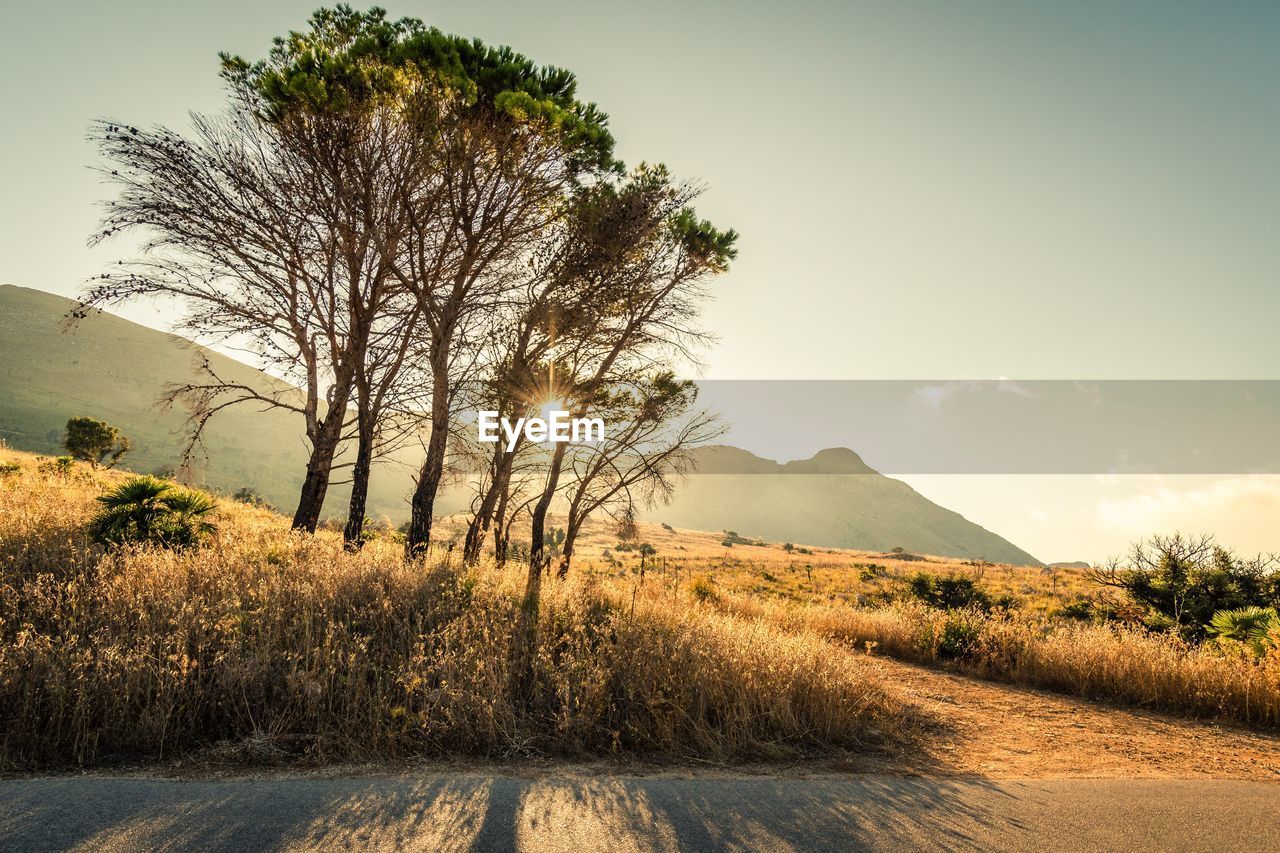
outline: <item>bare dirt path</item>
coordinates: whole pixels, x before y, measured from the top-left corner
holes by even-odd
[[[882,675],[886,685],[928,720],[918,740],[923,756],[912,769],[925,773],[973,774],[994,778],[1199,778],[1280,780],[1280,733],[1267,733],[1226,724],[1189,720],[1155,712],[1115,707],[1026,687],[990,682],[879,657],[867,662]]]

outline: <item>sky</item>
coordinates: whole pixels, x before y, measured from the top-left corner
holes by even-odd
[[[1280,156],[1280,4],[1176,2],[733,2],[408,2],[384,2],[392,16],[416,16],[445,30],[512,45],[537,61],[565,66],[579,74],[581,93],[607,111],[625,161],[660,161],[706,187],[698,211],[741,232],[740,257],[706,316],[720,343],[704,358],[709,379],[937,378],[1116,379],[1276,378],[1280,361]],[[0,105],[7,117],[0,168],[0,280],[73,296],[84,280],[131,249],[126,242],[86,248],[104,192],[83,134],[95,117],[185,129],[188,111],[217,112],[223,100],[216,53],[264,56],[271,37],[302,26],[317,2],[216,2],[6,3]],[[1025,496],[965,500],[966,489],[950,479],[962,500],[949,504],[1035,551],[1005,526]],[[140,306],[121,313],[163,328],[172,309]],[[1252,541],[1277,524],[1274,512],[1260,515]]]

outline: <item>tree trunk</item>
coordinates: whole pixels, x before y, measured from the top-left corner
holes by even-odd
[[[541,570],[545,561],[545,523],[547,514],[556,491],[568,443],[562,442],[557,444],[551,460],[544,489],[532,513],[532,523],[530,553],[531,575],[533,566]]]
[[[579,514],[579,504],[575,501],[570,507],[565,532],[565,536],[562,546],[561,557],[556,576],[562,578],[566,577],[569,571],[574,551],[574,546],[582,521]]]
[[[478,561],[485,537],[489,530],[500,495],[505,490],[511,471],[511,460],[499,447],[496,451],[492,466],[493,477],[479,507],[469,523],[465,541],[463,559],[464,565],[473,565]]]
[[[425,556],[429,549],[435,499],[442,479],[446,455],[449,421],[448,378],[437,373],[433,386],[432,405],[432,427],[426,455],[411,502],[411,518],[406,544],[406,557],[413,558]]]
[[[362,417],[359,424],[358,449],[352,475],[352,484],[347,521],[344,530],[344,546],[349,550],[358,550],[363,544],[362,537],[367,504],[367,498],[374,445],[374,425],[370,418]]]
[[[298,504],[292,523],[292,529],[314,533],[318,525],[329,483],[333,461],[341,436],[341,419],[336,413],[323,423],[319,434],[313,444]]]
[[[553,455],[544,489],[532,513],[530,556],[525,591],[517,621],[516,640],[513,650],[513,676],[516,680],[516,697],[527,699],[532,686],[533,676],[532,666],[536,643],[541,581],[545,561],[545,522],[547,513],[557,488],[567,443],[558,443]]]

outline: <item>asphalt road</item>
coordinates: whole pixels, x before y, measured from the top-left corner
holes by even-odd
[[[1147,780],[1065,780],[1006,782],[869,776],[770,778],[571,777],[525,778],[468,774],[327,778],[283,777],[222,780],[80,777],[0,780],[0,849],[19,851],[64,850],[313,850],[489,850],[570,851],[681,850],[1118,849],[1255,850],[1280,834],[1280,784],[1260,782]]]

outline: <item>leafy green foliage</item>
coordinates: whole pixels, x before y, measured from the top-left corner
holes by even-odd
[[[554,555],[558,555],[566,537],[565,529],[556,527],[543,533],[543,542],[550,554]]]
[[[970,656],[976,648],[980,637],[980,627],[962,613],[947,617],[937,641],[937,653],[940,660],[961,659]]]
[[[1216,613],[1247,608],[1274,608],[1280,605],[1280,575],[1262,558],[1247,560],[1236,557],[1231,551],[1216,544],[1211,537],[1192,538],[1177,535],[1170,537],[1157,537],[1134,546],[1127,565],[1114,564],[1090,574],[1096,582],[1122,589],[1147,612],[1146,625],[1154,630],[1174,629],[1190,640],[1203,640]]]
[[[580,168],[613,171],[620,168],[613,157],[614,140],[608,129],[607,116],[594,105],[577,100],[577,76],[562,67],[540,66],[507,46],[490,46],[481,41],[443,33],[415,18],[387,19],[385,11],[376,7],[362,13],[344,4],[314,12],[308,29],[277,40],[267,59],[256,63],[222,53],[222,76],[236,89],[260,104],[260,113],[272,120],[283,120],[296,108],[319,113],[335,113],[389,102],[435,115],[442,104],[454,104],[463,116],[508,120],[514,128],[533,125],[548,138],[555,138]],[[426,105],[418,96],[429,92]]]
[[[148,476],[132,478],[97,500],[103,506],[90,522],[90,530],[96,541],[110,545],[133,543],[153,544],[171,548],[183,548],[198,545],[217,529],[208,517],[216,510],[216,501],[205,493],[180,487]]]
[[[266,500],[259,494],[257,490],[250,487],[241,487],[233,493],[232,498],[233,500],[253,506],[275,511],[276,507]]]
[[[985,611],[990,610],[992,606],[991,598],[969,578],[958,576],[936,577],[924,572],[919,572],[908,580],[908,591],[911,596],[931,606],[945,610],[952,610],[974,608]]]
[[[37,471],[43,475],[64,478],[70,477],[74,471],[75,460],[70,456],[61,456],[44,460],[37,463]]]
[[[132,447],[130,440],[121,434],[119,429],[100,420],[88,417],[73,417],[67,421],[64,445],[71,457],[88,462],[95,468],[102,464],[112,468]]]
[[[1247,645],[1257,657],[1261,657],[1266,653],[1268,646],[1280,640],[1280,636],[1273,636],[1280,625],[1280,616],[1275,608],[1247,607],[1220,611],[1214,614],[1207,628],[1208,633],[1221,640],[1229,640]]]

